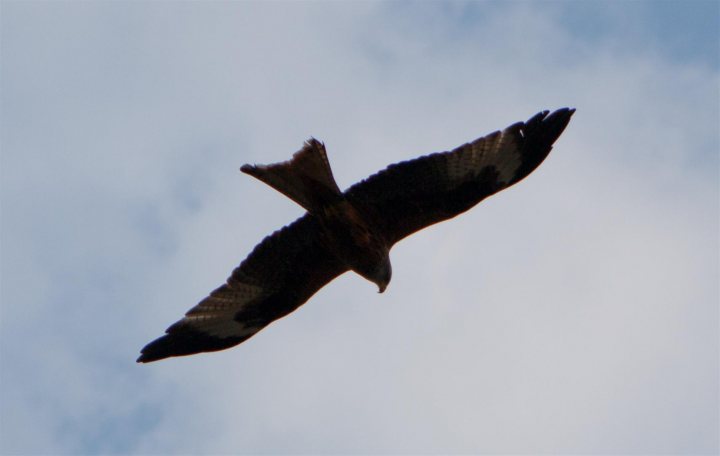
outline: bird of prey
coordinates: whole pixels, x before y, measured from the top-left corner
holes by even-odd
[[[465,212],[487,197],[520,181],[540,165],[570,121],[575,109],[564,108],[551,113],[543,110],[525,122],[519,122],[446,152],[432,154],[392,165],[341,192],[334,180],[323,143],[311,137],[289,161],[268,165],[244,165],[240,170],[264,182],[301,205],[307,212],[296,221],[266,237],[232,273],[225,283],[187,312],[183,318],[168,328],[166,334],[143,347],[138,362],[150,362],[170,357],[221,350],[240,344],[274,321],[294,311],[320,289],[341,274],[351,270],[375,284],[382,294],[391,280],[390,248],[398,241],[417,231]]]

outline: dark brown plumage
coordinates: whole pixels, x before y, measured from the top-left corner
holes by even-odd
[[[337,187],[322,143],[312,138],[289,161],[266,166],[245,165],[240,170],[263,181],[302,205],[308,212],[298,220],[265,238],[233,272],[228,280],[188,312],[185,317],[168,328],[166,334],[145,346],[137,362],[149,362],[171,357],[225,349],[241,343],[272,322],[294,311],[322,287],[344,272],[351,270],[377,284],[380,292],[384,291],[391,278],[389,250],[396,242],[425,227],[453,217],[471,208],[485,198],[523,179],[544,160],[574,113],[573,109],[564,108],[549,114],[545,110],[525,122],[520,122],[447,152],[437,153],[392,165],[343,192]]]

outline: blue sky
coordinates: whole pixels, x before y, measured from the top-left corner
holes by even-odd
[[[337,3],[4,2],[0,5],[2,94],[0,258],[0,454],[377,453],[718,453],[718,293],[719,7],[717,2],[442,2]],[[417,234],[393,248],[394,281],[382,296],[361,278],[347,273],[318,293],[308,304],[233,350],[140,366],[134,362],[140,349],[220,283],[262,237],[303,214],[294,203],[238,171],[239,165],[285,160],[311,135],[325,141],[339,187],[345,188],[390,163],[453,147],[542,111],[566,106],[578,111],[548,160],[531,177],[458,218]]]

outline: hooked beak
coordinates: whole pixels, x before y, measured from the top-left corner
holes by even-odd
[[[378,293],[383,293],[387,287],[391,280],[392,274],[392,269],[390,261],[388,256],[386,255],[383,261],[377,266],[373,272],[366,277],[378,286]]]
[[[383,293],[386,289],[391,280],[392,270],[389,261],[383,266],[379,279],[375,281],[378,287],[378,293]]]

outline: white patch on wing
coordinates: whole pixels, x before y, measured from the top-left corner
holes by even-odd
[[[447,156],[447,173],[451,182],[458,182],[475,177],[484,169],[488,167],[494,167],[498,173],[498,180],[507,184],[511,182],[522,163],[519,144],[517,142],[517,128],[513,126],[501,132],[497,131],[460,148],[458,152]]]
[[[498,180],[507,184],[511,182],[522,163],[522,159],[519,146],[516,141],[516,136],[515,132],[508,128],[502,132],[499,139],[494,145],[494,149],[492,155],[495,160],[494,165],[499,173]]]
[[[451,182],[461,182],[470,178],[474,178],[485,166],[492,164],[491,149],[491,145],[496,141],[501,132],[496,132],[479,139],[465,146],[461,146],[459,152],[448,155],[447,162],[447,172]]]
[[[206,298],[196,306],[189,310],[181,321],[195,329],[219,338],[234,337],[242,337],[255,333],[259,328],[252,326],[246,326],[234,319],[235,315],[247,305],[262,294],[262,288],[252,285],[241,283],[233,283],[232,286],[226,285],[214,291]]]

